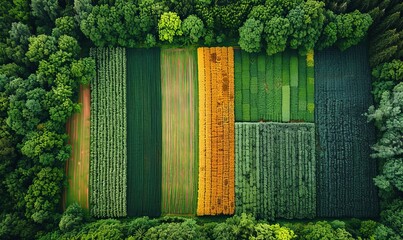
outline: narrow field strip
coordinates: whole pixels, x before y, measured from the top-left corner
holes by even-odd
[[[162,108],[162,204],[161,214],[192,215],[196,214],[197,196],[198,158],[199,157],[198,142],[198,107],[197,54],[196,49],[161,49],[161,86]]]
[[[90,198],[91,214],[96,217],[123,217],[127,215],[126,193],[127,183],[127,177],[126,132],[127,128],[126,123],[126,50],[123,48],[92,48],[90,54],[96,59],[97,69],[96,77],[91,83],[91,136],[90,167],[90,188],[91,194]]]
[[[362,44],[353,47],[343,52],[335,49],[328,49],[317,53],[314,73],[315,77],[315,119],[318,135],[318,198],[318,217],[350,217],[375,218],[379,212],[379,205],[377,191],[373,179],[377,173],[377,163],[369,157],[372,152],[370,146],[375,142],[375,129],[373,125],[368,123],[364,114],[373,103],[371,92],[371,78],[366,45]],[[313,70],[308,66],[308,76],[311,76]],[[308,77],[308,89],[310,82]]]
[[[234,149],[235,145],[234,140],[234,124],[235,120],[234,109],[235,104],[234,101],[234,53],[233,48],[218,47],[216,48],[198,48],[199,102],[199,183],[198,194],[197,215],[209,215],[232,214],[234,211],[234,173],[235,169],[234,160]]]
[[[128,182],[127,191],[127,204],[129,216],[159,216],[161,213],[161,188],[162,164],[161,160],[162,152],[162,143],[161,78],[160,49],[154,48],[152,49],[127,49],[127,158],[127,178]]]
[[[68,185],[65,191],[64,208],[68,207],[71,203],[77,202],[84,209],[89,210],[89,197],[88,193],[89,187],[89,176],[90,154],[90,85],[81,85],[80,88],[78,102],[81,106],[81,112],[73,115],[67,123],[67,132],[69,136],[69,143],[72,147],[72,154],[66,164],[66,173],[68,181]]]

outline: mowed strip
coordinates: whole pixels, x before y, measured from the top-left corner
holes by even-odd
[[[75,202],[77,202],[84,209],[89,209],[89,198],[88,194],[89,174],[90,148],[90,89],[89,85],[81,85],[80,89],[78,102],[81,104],[81,112],[73,115],[67,123],[67,132],[69,136],[69,143],[72,147],[72,154],[66,164],[66,173],[68,180],[68,185],[65,191],[64,208]]]
[[[161,83],[162,105],[162,210],[162,214],[194,215],[196,210],[197,198],[198,151],[198,102],[197,93],[198,89],[197,76],[197,57],[195,49],[163,49],[161,52]]]

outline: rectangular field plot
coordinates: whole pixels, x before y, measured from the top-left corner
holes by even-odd
[[[129,216],[159,216],[161,213],[161,183],[162,167],[161,158],[162,152],[161,91],[161,80],[160,49],[127,49],[127,153],[127,207]]]
[[[376,161],[370,158],[371,151],[370,146],[374,141],[374,126],[368,123],[364,114],[372,104],[371,89],[371,79],[366,46],[362,45],[350,48],[343,53],[333,48],[316,53],[315,76],[315,119],[319,141],[317,176],[318,182],[318,217],[360,217],[365,218],[377,216],[379,209],[376,189],[373,182],[373,178],[376,174]]]
[[[315,128],[313,123],[235,123],[236,153],[235,185],[236,197],[236,214],[251,213],[255,216],[267,219],[284,218],[290,219],[295,218],[312,218],[316,216],[316,174],[315,147]]]
[[[162,105],[162,210],[162,214],[192,215],[196,214],[197,198],[198,156],[198,92],[197,69],[197,53],[196,49],[161,49],[161,83]]]
[[[81,112],[73,115],[67,123],[67,132],[69,136],[69,143],[72,147],[72,153],[66,165],[66,173],[68,181],[68,185],[65,191],[64,208],[77,201],[83,209],[89,210],[89,176],[90,154],[90,85],[81,85],[80,88],[78,103],[81,103]]]
[[[290,50],[270,56],[268,56],[264,53],[248,53],[239,49],[234,52],[235,68],[235,116],[237,122],[253,122],[262,121],[291,122],[295,121],[314,122],[314,55],[313,51],[304,56],[299,56],[296,51]]]
[[[215,48],[198,48],[199,102],[199,170],[198,193],[197,215],[206,215],[233,214],[234,210],[234,135],[234,60],[234,55],[233,48],[229,47],[219,47]]]
[[[127,161],[126,154],[126,52],[124,48],[92,48],[91,55],[96,59],[97,71],[96,77],[91,83],[91,138],[90,187],[91,195],[90,200],[91,212],[94,217],[123,217],[127,215],[126,200],[126,185],[127,181],[126,174]]]

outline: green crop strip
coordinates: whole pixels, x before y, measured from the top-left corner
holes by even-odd
[[[161,99],[160,49],[127,49],[127,145],[128,161],[127,166],[128,186],[127,190],[128,194],[127,200],[129,216],[159,216],[161,212],[161,174],[162,169],[161,156],[162,152]]]
[[[370,146],[374,141],[375,137],[373,125],[367,123],[367,119],[363,115],[372,103],[370,70],[368,62],[366,46],[362,44],[342,52],[332,49],[322,51],[317,54],[315,72],[315,103],[316,107],[315,120],[318,131],[318,212],[318,217],[346,217],[350,216],[366,218],[371,217],[377,217],[379,210],[377,192],[373,179],[376,175],[376,162],[369,158],[371,151]]]
[[[192,215],[196,214],[197,198],[198,160],[199,153],[198,150],[198,92],[197,69],[197,54],[196,49],[191,49],[163,49],[161,52],[161,80],[162,102],[162,201],[162,214]]]
[[[96,48],[91,50],[91,55],[96,59],[97,69],[97,76],[91,83],[91,131],[90,170],[90,200],[91,214],[96,217],[122,217],[127,215],[126,200],[126,184],[127,180],[126,171],[127,164],[126,145],[126,50],[122,48]]]
[[[244,212],[253,214],[256,216],[268,219],[281,218],[312,218],[316,216],[316,178],[315,143],[315,128],[313,123],[235,123],[236,154],[236,171],[235,175],[236,209],[237,215]]]

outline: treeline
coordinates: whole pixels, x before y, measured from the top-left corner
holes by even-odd
[[[89,0],[76,0],[74,7],[78,15],[80,28],[85,35],[97,46],[150,47],[166,43],[183,45],[194,44],[210,45],[233,44],[239,42],[240,47],[247,52],[258,52],[265,48],[268,56],[283,51],[287,48],[297,49],[304,54],[316,48],[321,49],[335,45],[344,50],[351,46],[359,43],[365,36],[368,29],[372,23],[370,15],[356,11],[349,13],[337,14],[325,8],[325,3],[317,0],[270,0],[266,1],[256,0],[221,1],[201,0],[194,0],[180,1],[174,0],[152,1],[127,1],[119,0],[107,2],[102,1],[95,5]]]
[[[145,239],[150,240],[167,239],[171,240],[182,239],[249,239],[253,240],[262,239],[282,239],[286,240],[297,239],[341,239],[345,240],[358,239],[374,239],[378,224],[372,220],[362,221],[357,219],[309,222],[285,222],[275,224],[260,220],[258,221],[253,217],[244,213],[239,216],[235,216],[222,220],[214,220],[211,222],[207,219],[192,219],[180,217],[164,217],[156,219],[152,219],[145,217],[127,220],[107,219],[90,222],[84,222],[88,218],[77,205],[71,205],[66,211],[62,218],[59,225],[59,229],[46,235],[41,238],[42,240],[51,239],[93,239],[104,238],[112,240],[125,239]]]

